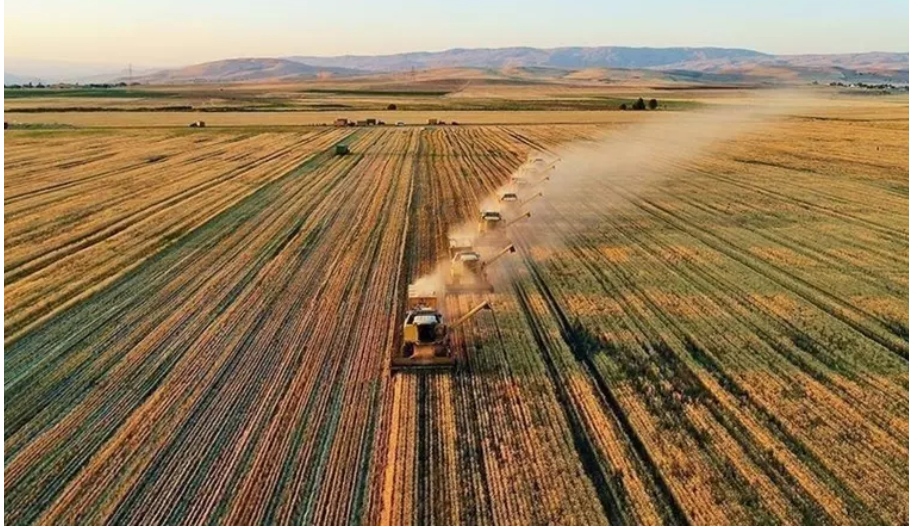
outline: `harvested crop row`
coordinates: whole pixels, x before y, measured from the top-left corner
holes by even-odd
[[[364,483],[367,471],[373,427],[355,436],[361,422],[375,427],[381,354],[390,341],[391,315],[374,307],[389,302],[404,221],[389,208],[407,206],[410,158],[397,152],[407,151],[407,139],[366,133],[353,144],[359,154],[350,158],[332,158],[285,175],[193,231],[190,237],[122,279],[113,290],[82,304],[12,346],[10,359],[45,347],[44,358],[28,368],[22,359],[15,383],[6,387],[23,395],[20,406],[7,405],[7,518],[48,521],[228,521],[237,523],[269,515],[283,521],[346,522],[362,513]],[[118,297],[127,299],[120,310],[137,318],[132,333],[113,341],[57,340],[54,335],[97,314]],[[253,492],[274,492],[263,475],[269,473],[280,489],[303,489],[287,497],[261,498]],[[359,317],[368,324],[344,344],[345,322]],[[355,356],[328,353],[345,344]],[[327,459],[336,472],[315,472]],[[55,394],[40,412],[35,400]],[[323,448],[325,436],[342,450]],[[314,318],[309,306],[331,318]],[[399,173],[398,179],[378,177],[382,173]],[[174,496],[185,495],[183,506],[176,506]],[[49,344],[58,348],[52,365]],[[366,386],[361,392],[336,387]],[[222,269],[211,275],[195,269]],[[148,287],[159,293],[143,296]]]
[[[637,258],[643,254],[633,250],[634,257],[628,260],[620,258],[614,262],[605,258],[597,260],[585,248],[604,246],[614,243],[619,246],[644,247],[644,243],[654,239],[663,231],[656,230],[655,225],[665,217],[654,214],[655,223],[651,223],[649,214],[661,210],[666,210],[662,202],[671,195],[685,201],[683,197],[690,194],[682,192],[678,187],[670,187],[670,193],[663,193],[658,203],[650,202],[651,197],[643,197],[638,201],[640,216],[644,221],[625,223],[625,211],[607,210],[602,204],[609,202],[616,202],[627,197],[633,199],[624,191],[619,191],[617,181],[610,190],[606,186],[600,187],[599,183],[591,189],[596,199],[590,200],[564,202],[554,201],[555,209],[542,209],[538,215],[538,219],[519,228],[524,231],[531,231],[535,246],[542,247],[540,240],[547,240],[547,236],[538,236],[537,233],[553,230],[564,221],[584,218],[585,224],[566,229],[558,239],[571,241],[564,246],[556,246],[554,260],[562,263],[551,269],[551,276],[559,276],[566,275],[570,277],[567,293],[563,298],[574,298],[574,293],[581,288],[575,288],[575,272],[584,272],[590,277],[597,275],[589,283],[600,281],[604,283],[610,281],[604,276],[615,276],[620,277],[613,287],[607,290],[611,294],[621,291],[636,291],[636,299],[630,300],[627,296],[619,311],[635,311],[639,322],[651,319],[647,324],[652,324],[651,329],[661,325],[657,311],[676,302],[659,291],[655,293],[648,289],[637,289],[641,287],[648,287],[647,282],[656,284],[657,290],[667,289],[682,286],[677,292],[685,296],[675,297],[680,300],[691,293],[698,293],[694,288],[691,292],[685,282],[678,282],[674,287],[671,280],[663,280],[677,272],[685,273],[687,269],[694,269],[700,266],[718,277],[714,287],[702,292],[704,298],[721,294],[721,283],[734,284],[746,284],[739,279],[728,279],[726,266],[714,267],[716,261],[701,262],[685,260],[673,260],[661,259],[665,252],[660,248],[670,248],[669,242],[659,248],[655,245],[648,254],[656,258],[646,263]],[[830,437],[821,440],[812,452],[820,455],[823,465],[817,465],[818,461],[809,456],[806,462],[820,470],[819,475],[838,492],[845,492],[846,499],[855,502],[857,507],[865,507],[869,506],[890,518],[900,518],[903,513],[901,508],[890,509],[891,504],[900,503],[900,498],[889,493],[875,495],[867,493],[855,475],[850,475],[839,469],[843,464],[840,455],[834,453],[835,449],[820,446],[834,444],[848,448],[846,443],[842,443],[842,439]],[[895,459],[906,459],[905,440],[894,441],[891,430],[878,429],[876,433],[883,434],[878,436],[883,443],[878,443],[878,447],[867,451],[867,440],[857,444],[864,450],[852,452],[849,457],[859,456],[860,459],[870,456],[870,460],[864,467],[864,473],[869,474],[867,470],[872,470],[882,479],[876,488],[900,488],[907,468],[900,463],[895,464],[888,461]],[[882,409],[868,406],[866,415],[844,415],[842,409],[846,407],[832,400],[821,401],[815,400],[809,407],[824,415],[822,419],[840,421],[838,427],[842,434],[857,428],[868,429],[864,424],[870,419],[883,425],[902,414],[906,416],[906,409],[902,412],[899,406],[892,411],[900,412],[875,419],[874,414]],[[604,332],[608,335],[606,346],[615,345],[621,354],[629,349],[618,343],[625,337],[618,333],[610,333],[615,320],[608,321],[593,313],[611,312],[611,309],[587,311],[587,306],[593,306],[592,300],[589,304],[584,302],[580,308],[572,313],[575,318],[579,317],[598,331]],[[694,336],[699,331],[694,329],[704,321],[721,319],[721,311],[710,314],[693,304],[687,318],[683,319],[684,332]],[[735,372],[739,370],[752,371],[755,366],[752,362],[752,351],[745,364],[724,365],[731,356],[726,354],[734,349],[766,349],[764,348],[752,348],[752,344],[739,341],[731,345],[728,351],[714,357],[717,363]],[[768,389],[764,386],[751,385],[752,380],[748,377],[735,380],[748,393],[757,394],[764,393],[768,395],[759,404],[768,406],[779,400],[780,394]],[[700,335],[725,335],[729,337],[740,334],[740,329],[734,327],[732,320],[727,321],[731,326],[720,325],[704,329]],[[790,423],[783,426],[787,433],[806,438],[815,437],[820,438],[822,434],[821,429],[788,428],[795,425]],[[765,500],[767,507],[774,507],[773,502],[779,503],[777,498],[770,498],[774,491],[766,486],[760,493],[759,501]],[[710,349],[710,354],[718,351],[714,348],[724,346],[707,337],[695,337],[704,339],[706,349]],[[764,373],[766,367],[778,364],[778,357],[773,357],[773,353],[768,353],[765,364],[759,367]],[[864,353],[870,360],[877,355],[879,363],[887,355],[882,355],[880,346],[877,351],[871,349]],[[795,380],[790,377],[780,382],[780,386],[804,385],[805,380]],[[566,270],[560,266],[568,260],[585,263],[576,268],[569,264],[570,270]],[[615,192],[616,198],[611,200],[599,199],[599,195],[608,192]],[[574,236],[577,232],[594,233],[592,238],[584,236],[585,240],[581,241],[581,236]],[[712,185],[709,194],[720,196],[721,190]],[[743,475],[747,474],[749,469],[741,465],[735,471]],[[822,385],[817,385],[813,388],[807,388],[808,394],[817,393]],[[681,320],[682,312],[674,312],[670,315],[675,320]],[[804,402],[797,404],[797,413],[804,414]],[[757,376],[764,382],[773,378],[763,373]],[[826,375],[836,378],[840,376],[841,372],[827,372]],[[606,239],[606,229],[612,229],[613,238]],[[665,265],[669,269],[672,265],[676,270],[656,271]],[[783,509],[778,509],[776,514],[782,514],[790,507],[785,505]],[[684,206],[696,208],[696,204],[689,200]],[[875,385],[867,384],[864,390],[875,390]],[[671,228],[681,228],[680,224],[668,223]],[[671,213],[679,216],[681,209],[673,209]],[[598,215],[587,214],[598,208]],[[751,510],[760,501],[749,504]],[[575,251],[575,256],[566,256],[570,251]],[[837,379],[838,383],[841,384],[848,379]],[[695,426],[701,430],[704,421]],[[804,509],[801,514],[810,513],[810,509]],[[651,334],[647,334],[642,340],[648,340]],[[847,400],[851,397],[848,393],[843,393]],[[697,374],[701,376],[708,375],[704,371]],[[819,499],[819,503],[833,503]],[[576,270],[586,265],[585,271]],[[637,304],[637,299],[648,298]],[[760,323],[758,318],[750,323]],[[834,509],[830,509],[831,513],[838,514]],[[860,403],[858,408],[862,408],[866,405]],[[720,429],[710,428],[714,433]],[[589,225],[595,225],[596,229],[591,229]],[[849,404],[859,403],[856,399]],[[654,196],[656,192],[645,193]],[[688,455],[684,453],[684,458],[689,459]],[[742,285],[745,290],[750,286]],[[827,454],[834,456],[826,459]],[[688,508],[691,513],[696,509]],[[610,267],[614,263],[619,267]],[[853,509],[852,514],[859,513]],[[895,382],[901,382],[898,377]],[[701,419],[696,416],[695,421]],[[546,258],[545,265],[549,263]],[[784,335],[779,336],[784,339]],[[775,346],[775,342],[770,343]]]
[[[176,156],[176,166],[164,178],[160,168],[144,166],[126,173],[115,171],[100,181],[61,190],[60,194],[40,199],[53,199],[55,204],[50,210],[43,206],[28,208],[31,200],[23,200],[8,208],[7,214],[15,216],[19,210],[29,211],[24,216],[7,224],[7,243],[13,246],[7,257],[5,270],[7,298],[5,324],[7,342],[20,337],[25,329],[102,288],[145,259],[260,187],[291,170],[299,163],[329,146],[336,136],[316,132],[302,137],[293,134],[281,143],[272,136],[238,144],[248,157],[215,147],[217,155],[185,154]],[[35,222],[50,215],[58,220],[43,227]],[[74,167],[67,175],[79,178],[81,171]]]

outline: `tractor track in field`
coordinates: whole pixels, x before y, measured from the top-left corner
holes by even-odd
[[[642,199],[627,198],[640,208],[678,229],[688,232],[704,244],[746,266],[756,272],[773,280],[795,292],[822,310],[904,359],[909,361],[909,347],[904,343],[896,343],[889,339],[884,338],[878,333],[855,321],[855,318],[875,318],[858,308],[848,304],[831,293],[820,289],[787,271],[767,262],[757,262],[743,256],[744,250],[725,239],[706,233],[700,228],[687,223],[678,221],[671,212],[656,204]],[[841,313],[857,312],[859,317],[842,316]],[[878,329],[885,333],[890,333],[890,329],[881,325]],[[772,273],[766,273],[768,268]]]
[[[592,443],[585,433],[585,427],[578,416],[574,404],[569,395],[549,353],[541,327],[533,315],[520,285],[513,285],[519,306],[525,315],[531,332],[554,385],[555,395],[560,405],[564,410],[573,440],[575,449],[578,453],[584,470],[592,481],[598,498],[603,506],[608,524],[613,525],[626,525],[624,505],[619,498],[619,492],[612,488],[602,469],[602,462],[596,453]],[[565,339],[569,340],[570,335],[566,333]],[[583,358],[577,358],[582,362]],[[567,331],[562,327],[562,331]],[[572,349],[576,356],[576,351]]]
[[[720,385],[738,397],[746,396],[746,390],[740,387],[718,364],[713,358],[708,358],[708,353],[699,347],[694,361],[700,363],[708,373],[716,377]],[[799,443],[793,434],[780,427],[777,431],[778,437],[784,444],[796,444],[798,451],[814,469],[828,481],[838,486],[839,482],[820,461],[813,457],[805,446]],[[802,513],[814,516],[804,516],[806,521],[819,521],[818,515],[823,518],[824,513],[818,510],[817,504],[808,502],[802,509]],[[753,402],[747,402],[764,423],[773,423],[773,416],[768,410]],[[589,264],[594,268],[594,274],[601,284],[608,286],[613,293],[619,289],[597,266]],[[853,505],[855,512],[866,506],[846,488],[839,486],[839,492],[847,497]],[[687,344],[694,341],[689,334],[667,320],[661,314],[654,310],[660,320],[672,326],[674,332],[686,340]],[[630,282],[630,278],[616,269],[615,274],[626,283]],[[742,428],[740,423],[726,425],[730,432]],[[725,412],[717,411],[713,413],[721,420],[734,419],[723,417]],[[654,301],[642,295],[649,307],[656,308]],[[796,501],[801,496],[796,492],[789,497]],[[754,447],[746,447],[751,453],[758,454]],[[766,471],[772,474],[773,467],[765,466]],[[640,320],[640,314],[634,313],[634,320]],[[749,441],[743,440],[741,445],[748,445]],[[670,353],[677,353],[668,346]],[[786,484],[790,484],[790,478],[786,478]],[[584,258],[587,262],[594,261],[589,258]],[[876,521],[867,517],[866,521]],[[605,382],[600,375],[600,382]]]

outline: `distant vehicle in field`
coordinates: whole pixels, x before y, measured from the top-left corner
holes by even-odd
[[[198,120],[200,121],[195,121],[189,125],[189,127],[194,128],[203,128],[207,125],[204,121]]]

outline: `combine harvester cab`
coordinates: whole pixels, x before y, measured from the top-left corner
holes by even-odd
[[[560,158],[556,159],[550,163],[546,163],[542,158],[537,158],[524,165],[522,172],[522,176],[517,176],[512,178],[512,182],[518,184],[522,189],[542,183],[550,179],[550,172],[556,168],[556,163],[560,162]]]
[[[505,246],[510,243],[505,232],[508,227],[531,216],[531,212],[526,212],[521,214],[512,220],[504,220],[500,212],[492,211],[482,212],[478,227],[479,237],[479,242],[490,247],[496,247]]]
[[[464,252],[474,251],[474,247],[473,240],[469,238],[457,237],[449,237],[449,259],[451,260],[455,258],[456,254]]]
[[[518,190],[527,189],[530,185],[528,178],[521,176],[513,176],[510,180],[510,186]]]
[[[524,199],[522,195],[510,192],[502,194],[499,199],[505,213],[517,215],[521,214],[525,206],[540,197],[544,195],[541,191],[533,191],[532,195]]]
[[[438,297],[436,291],[425,291],[408,288],[408,310],[404,317],[401,346],[392,356],[391,364],[392,370],[422,368],[427,369],[451,368],[455,363],[455,359],[451,352],[443,316],[438,309]]]
[[[480,219],[478,225],[478,233],[481,235],[485,235],[502,230],[502,225],[503,219],[501,213],[498,211],[488,210],[481,212]]]
[[[449,278],[446,285],[446,294],[481,293],[491,293],[493,289],[482,272],[482,261],[479,253],[472,250],[456,253],[451,260]]]
[[[446,324],[438,307],[438,297],[434,291],[419,291],[409,288],[408,293],[408,310],[404,318],[401,344],[392,354],[391,371],[436,370],[452,369],[457,362],[457,358],[451,347],[450,331],[472,317],[481,310],[490,309],[490,304],[484,301],[450,325]]]
[[[515,246],[509,245],[487,260],[482,260],[479,253],[472,250],[456,253],[453,257],[451,264],[449,280],[446,286],[446,293],[451,294],[492,293],[494,289],[487,276],[487,268],[505,254],[515,252]]]
[[[482,211],[478,225],[478,230],[479,242],[489,246],[497,246],[506,243],[504,232],[504,222],[502,214],[499,211],[490,210],[486,211]]]

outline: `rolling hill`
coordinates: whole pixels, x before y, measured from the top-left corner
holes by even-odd
[[[402,71],[414,68],[423,69],[454,67],[504,68],[509,67],[544,67],[574,70],[593,67],[616,68],[642,68],[663,67],[695,60],[719,60],[769,57],[763,53],[744,49],[714,48],[642,48],[614,47],[566,47],[547,49],[524,47],[489,49],[454,49],[438,52],[420,52],[375,56],[353,56],[321,57],[303,56],[287,57],[291,60],[314,66],[337,66],[372,71]]]
[[[489,82],[619,81],[656,77],[679,82],[713,83],[860,82],[909,84],[909,53],[886,53],[882,52],[849,54],[773,55],[745,49],[719,48],[690,48],[568,47],[545,49],[516,47],[492,49],[454,49],[438,52],[419,52],[374,56],[342,56],[330,57],[298,56],[283,58],[236,58],[150,72],[135,76],[134,80],[149,84],[242,82],[283,80],[292,81],[332,77],[389,75],[415,71],[418,78],[426,72],[450,73],[451,78],[467,77]],[[29,72],[14,69],[19,75],[5,73],[5,82],[26,77]],[[95,82],[111,80],[96,77]]]
[[[193,65],[175,69],[163,70],[135,79],[143,83],[160,84],[196,82],[231,82],[277,80],[343,75],[353,75],[365,72],[353,69],[331,66],[316,66],[279,58],[236,58]]]

